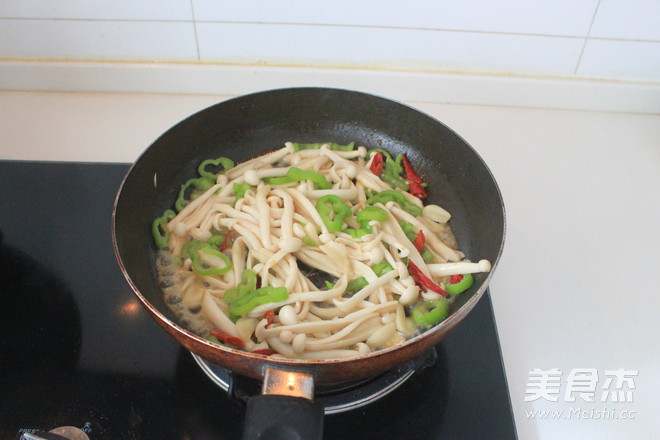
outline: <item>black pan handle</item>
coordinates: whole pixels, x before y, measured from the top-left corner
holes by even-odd
[[[276,395],[261,395],[250,398],[248,402],[243,431],[242,440],[321,440],[323,436],[323,426],[324,410],[323,405],[315,401],[300,397]]]
[[[321,440],[323,435],[324,406],[313,399],[314,384],[312,374],[304,372],[284,370],[270,367],[265,370],[262,394],[249,399],[244,422],[242,440]]]

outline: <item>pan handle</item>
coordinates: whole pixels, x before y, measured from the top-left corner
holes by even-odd
[[[265,368],[262,394],[249,399],[244,423],[242,440],[308,440],[322,440],[323,430],[324,406],[313,400],[314,386],[313,378],[310,373],[291,371],[270,367]]]

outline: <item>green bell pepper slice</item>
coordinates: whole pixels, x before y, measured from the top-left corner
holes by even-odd
[[[317,201],[315,207],[327,229],[331,232],[337,232],[341,231],[344,218],[352,213],[351,212],[350,208],[346,205],[343,202],[338,196],[330,194],[320,197]]]
[[[386,204],[388,202],[392,201],[400,205],[403,210],[416,217],[422,215],[422,208],[406,200],[404,195],[400,192],[393,190],[385,190],[372,195],[367,199],[367,203],[371,205],[378,203]]]
[[[331,189],[332,185],[325,176],[319,173],[312,170],[303,170],[299,168],[295,167],[291,167],[287,172],[287,177],[292,180],[297,181],[310,180],[314,183],[317,188],[322,189]]]
[[[360,227],[358,230],[349,228],[344,231],[354,238],[358,238],[363,236],[372,232],[372,229],[369,224],[370,221],[377,221],[381,222],[387,219],[387,212],[381,208],[373,206],[368,206],[359,211],[356,217]]]
[[[312,170],[305,170],[295,167],[290,167],[285,176],[271,177],[262,179],[267,183],[271,185],[279,185],[293,182],[297,182],[307,180],[311,180],[317,189],[331,189],[332,185],[325,176]]]
[[[257,274],[253,271],[249,269],[245,269],[241,275],[241,280],[235,288],[230,289],[225,292],[224,299],[229,305],[235,301],[239,298],[255,290],[256,290],[257,280]]]
[[[361,276],[348,282],[345,292],[354,293],[360,290],[365,287],[369,284],[365,277]],[[383,261],[372,267],[372,269],[378,277],[394,269],[392,267],[387,261]],[[333,289],[335,284],[328,281],[324,281],[328,289]]]
[[[350,151],[354,150],[355,142],[351,142],[346,145],[340,145],[336,143],[331,143],[326,142],[322,143],[293,143],[294,147],[294,151],[298,152],[299,151],[307,149],[320,149],[322,145],[328,144],[331,150],[344,151]]]
[[[445,283],[445,291],[449,294],[453,295],[462,293],[473,285],[474,281],[472,274],[468,273],[469,274],[463,274],[461,280],[455,283]]]
[[[237,201],[244,197],[246,192],[251,186],[250,184],[246,183],[239,184],[237,183],[233,183],[233,189],[235,194],[236,200]]]
[[[156,245],[160,250],[168,246],[169,239],[170,237],[170,233],[166,226],[168,222],[174,218],[176,214],[172,209],[168,209],[159,217],[154,220],[152,224],[152,234]]]
[[[419,303],[413,308],[411,316],[413,320],[418,327],[427,328],[432,326],[446,319],[449,313],[449,303],[445,300],[441,298],[441,299],[430,301],[426,301]]]
[[[367,225],[371,221],[377,221],[381,222],[386,220],[388,215],[384,209],[378,207],[372,206],[368,206],[358,212],[357,216],[357,220],[360,225]]]
[[[223,173],[234,167],[234,162],[230,159],[225,157],[221,157],[216,159],[209,159],[202,162],[198,167],[198,172],[200,176],[205,177],[211,180],[215,183],[218,175]],[[217,173],[210,172],[208,169],[209,167],[218,168],[218,166],[222,166],[222,170]]]
[[[207,244],[219,249],[222,244],[224,240],[226,235],[220,234],[216,234],[209,238],[206,243],[208,243]]]
[[[263,181],[270,185],[276,186],[277,185],[281,185],[294,182],[296,181],[291,179],[290,178],[285,175],[286,176],[268,177],[263,178]]]
[[[381,262],[372,267],[372,269],[377,276],[380,277],[385,274],[393,270],[393,268],[390,264],[390,263],[385,260]]]
[[[345,291],[348,292],[356,292],[360,290],[368,285],[368,281],[362,276],[359,277],[349,282],[348,283]]]
[[[317,247],[320,245],[310,237],[308,236],[306,236],[302,238],[302,243],[305,245],[312,247]]]
[[[244,315],[260,305],[288,300],[289,294],[286,287],[280,287],[266,286],[255,290],[240,297],[229,305],[229,311],[231,315],[238,316]]]
[[[403,154],[398,154],[394,160],[389,152],[381,148],[376,148],[369,151],[371,152],[381,152],[385,158],[382,172],[380,176],[381,179],[395,188],[398,188],[407,191],[408,189],[408,184],[405,179],[400,176],[405,171],[401,163],[403,158]]]
[[[175,202],[175,208],[179,213],[189,202],[187,196],[187,192],[189,188],[193,187],[201,192],[206,191],[214,185],[215,181],[206,177],[197,177],[189,180],[183,184],[179,192],[177,200]],[[194,196],[191,196],[191,200],[195,198]]]
[[[202,276],[217,275],[222,275],[228,272],[232,267],[232,263],[229,257],[220,251],[210,243],[194,240],[185,244],[182,250],[182,254],[192,260],[192,266],[194,271]],[[218,263],[223,263],[222,267],[218,267]]]

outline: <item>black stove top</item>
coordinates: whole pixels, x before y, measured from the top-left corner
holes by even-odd
[[[110,220],[115,195],[128,164],[104,164],[0,161],[0,297],[4,306],[0,308],[0,439],[19,439],[24,432],[45,431],[61,426],[75,426],[86,432],[91,440],[110,439],[239,439],[245,402],[222,390],[205,373],[193,357],[160,329],[141,307],[118,268],[112,248]],[[324,436],[328,439],[516,439],[516,435],[490,298],[488,292],[469,316],[436,349],[436,362],[410,376],[402,385],[375,402],[325,417]]]

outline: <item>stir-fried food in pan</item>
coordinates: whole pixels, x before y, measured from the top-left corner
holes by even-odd
[[[236,165],[228,158],[210,159],[199,164],[198,175],[182,185],[177,201],[152,223],[152,231],[158,251],[156,267],[166,303],[175,313],[182,326],[216,343],[262,355],[304,359],[330,359],[350,357],[396,345],[443,321],[448,316],[452,300],[473,285],[473,273],[490,271],[489,261],[471,262],[461,253],[448,223],[451,215],[439,205],[425,204],[427,186],[403,153],[394,157],[385,150],[330,143],[304,144],[287,142],[283,148]]]

